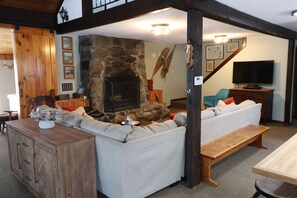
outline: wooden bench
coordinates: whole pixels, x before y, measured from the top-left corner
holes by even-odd
[[[202,145],[201,150],[202,172],[202,180],[211,186],[215,187],[219,184],[217,182],[211,179],[211,166],[221,160],[249,144],[261,148],[265,148],[262,144],[262,134],[271,128],[265,126],[261,126],[249,125],[223,136],[204,145]]]

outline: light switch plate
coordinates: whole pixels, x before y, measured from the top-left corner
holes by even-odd
[[[203,83],[203,76],[195,76],[194,79],[194,86],[202,85]]]

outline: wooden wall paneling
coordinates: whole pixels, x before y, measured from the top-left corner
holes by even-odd
[[[26,100],[27,102],[25,95],[28,92],[26,88],[26,84],[27,64],[27,58],[26,49],[27,43],[25,39],[24,42],[22,38],[23,36],[21,33],[15,32],[14,36],[16,45],[15,48],[15,55],[17,64],[18,76],[19,95],[20,97],[20,117],[25,117],[22,115],[26,115],[27,111],[26,110],[27,106],[26,105]]]
[[[51,89],[57,89],[57,82],[55,56],[55,43],[54,36],[47,30],[33,28],[21,27],[20,30],[15,30],[16,50],[16,59],[18,71],[18,77],[20,93],[20,102],[21,108],[20,117],[23,118],[28,117],[29,113],[30,103],[31,99],[39,95],[49,95]]]
[[[51,76],[52,80],[51,78],[52,85],[51,86],[53,90],[54,88],[54,95],[58,95],[58,90],[57,73],[56,56],[55,39],[55,37],[51,36],[50,39],[50,47],[51,61],[50,59],[51,63]]]

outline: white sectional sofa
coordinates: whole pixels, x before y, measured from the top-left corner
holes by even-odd
[[[94,134],[96,143],[97,179],[97,189],[109,197],[114,198],[138,198],[145,197],[180,180],[184,173],[185,151],[186,114],[184,113],[179,113],[175,116],[174,121],[170,120],[160,123],[156,123],[142,127],[133,127],[101,122],[93,120],[87,117],[65,113],[58,121],[69,126],[73,126],[78,129]],[[205,111],[201,114],[202,119],[201,130],[201,143],[203,144],[220,137],[235,130],[251,124],[258,125],[260,120],[261,108],[261,104],[256,104],[253,102],[249,101],[240,105],[232,105]]]
[[[117,124],[103,122],[91,119],[89,116],[84,116],[64,111],[64,112],[57,122],[95,135],[97,175],[97,190],[112,198],[138,198],[145,197],[180,180],[184,173],[185,143],[185,135],[186,129],[183,125],[178,127],[174,121],[170,120],[160,123],[155,123],[145,126],[124,126]],[[81,110],[75,113],[81,114]]]
[[[233,104],[229,105],[212,108],[202,111],[201,116],[201,144],[205,144],[209,142],[227,134],[231,132],[249,125],[259,125],[261,114],[261,110],[262,104],[260,103],[256,104],[254,101],[248,100],[238,105]],[[179,113],[173,119],[180,125],[186,125],[186,113]]]
[[[145,127],[140,127],[136,126],[131,128],[132,134],[127,129],[131,126],[120,126],[113,124],[117,131],[125,135],[121,137],[115,134],[116,138],[108,137],[100,131],[96,130],[91,125],[99,121],[91,121],[83,119],[79,129],[95,134],[97,160],[97,189],[109,197],[122,198],[136,198],[145,197],[180,180],[183,174],[185,147],[185,134],[186,128],[183,126],[179,127],[171,120],[160,124],[156,123]],[[126,138],[127,133],[131,134]],[[121,131],[121,127],[126,129]],[[123,143],[125,138],[127,142]]]

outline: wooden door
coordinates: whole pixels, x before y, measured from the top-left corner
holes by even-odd
[[[25,118],[29,116],[30,101],[35,97],[41,95],[50,95],[50,90],[52,89],[57,90],[56,60],[55,51],[55,39],[53,34],[49,30],[33,28],[24,27],[20,27],[20,29],[15,31],[14,37],[15,43],[14,42],[15,50],[14,49],[16,64],[18,72],[18,81],[20,100],[20,117]]]

